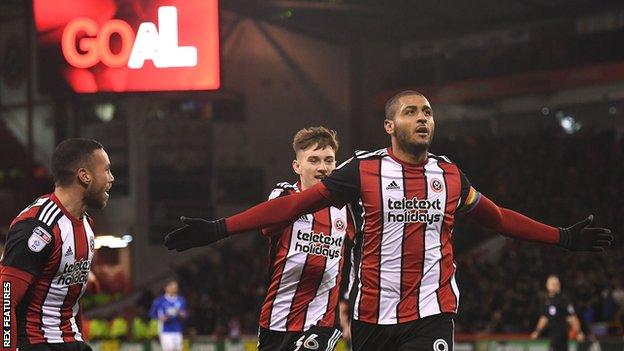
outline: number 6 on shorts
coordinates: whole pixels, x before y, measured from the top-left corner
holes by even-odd
[[[296,347],[293,351],[299,351],[302,345],[304,348],[304,350],[315,350],[319,348],[319,344],[317,340],[315,339],[319,336],[316,334],[310,334],[309,336],[303,335],[296,341]]]

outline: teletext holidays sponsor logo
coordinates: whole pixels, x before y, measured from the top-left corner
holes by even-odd
[[[429,213],[436,210],[441,211],[441,203],[439,199],[433,201],[425,200],[420,200],[415,197],[411,199],[403,198],[399,200],[388,199],[388,208],[390,211],[387,216],[387,222],[414,223],[423,223],[432,224],[440,221],[442,217],[442,213]]]
[[[343,240],[343,237],[335,238],[325,235],[322,233],[316,233],[312,231],[311,233],[303,232],[300,229],[297,233],[297,238],[298,240],[295,246],[295,250],[306,253],[326,257],[332,259],[339,257]]]
[[[3,347],[7,348],[11,347],[11,336],[10,332],[11,328],[11,317],[10,313],[11,309],[11,282],[5,281],[3,284]]]
[[[79,284],[83,284],[87,282],[88,275],[90,268],[90,261],[83,259],[71,264],[65,263],[63,271],[56,284],[68,285]]]

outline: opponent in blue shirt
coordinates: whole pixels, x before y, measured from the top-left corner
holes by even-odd
[[[165,285],[165,294],[155,299],[150,310],[150,317],[159,321],[159,329],[161,346],[164,351],[182,351],[182,322],[187,316],[187,309],[185,300],[182,296],[178,295],[178,281],[172,280]]]

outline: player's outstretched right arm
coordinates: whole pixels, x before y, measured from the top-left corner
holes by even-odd
[[[609,229],[592,227],[593,215],[589,215],[586,219],[568,227],[557,228],[538,222],[515,211],[500,207],[481,194],[475,205],[467,212],[468,216],[487,228],[495,230],[504,235],[518,239],[557,245],[571,251],[581,251],[600,252],[611,245],[614,238]]]
[[[281,182],[276,185],[269,195],[267,201],[280,197],[286,196],[296,191],[296,187],[284,182]],[[286,221],[261,229],[261,234],[266,237],[270,237],[277,234],[282,233],[284,229],[291,225],[294,222],[290,221]]]
[[[288,221],[293,221],[303,214],[315,212],[338,202],[321,182],[302,192],[292,194],[261,203],[243,212],[230,217],[216,220],[209,220],[198,218],[191,218],[181,217],[181,221],[185,225],[167,234],[165,238],[165,246],[170,250],[184,251],[191,248],[209,245],[224,238],[229,234],[236,234],[256,229],[260,229]]]

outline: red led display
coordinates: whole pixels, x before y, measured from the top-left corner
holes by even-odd
[[[53,90],[67,88],[78,93],[159,91],[202,90],[214,90],[220,88],[218,0],[34,0],[35,24],[38,32],[40,80],[44,89]]]

